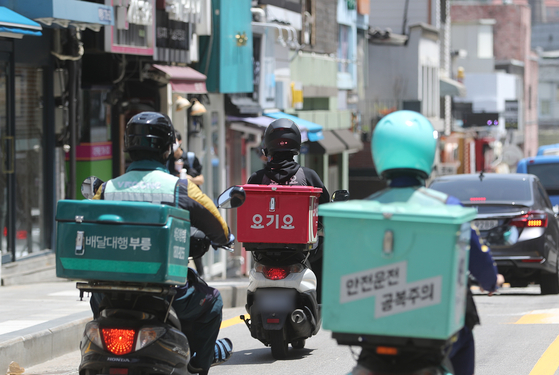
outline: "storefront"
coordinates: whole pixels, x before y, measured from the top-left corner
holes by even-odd
[[[78,61],[84,52],[80,47],[80,33],[87,28],[97,30],[112,22],[112,10],[104,5],[74,0],[12,0],[9,9],[0,7],[0,85],[0,123],[2,172],[0,176],[0,225],[2,230],[1,243],[2,262],[10,262],[54,249],[56,201],[64,198],[69,190],[64,151],[71,144],[70,137],[72,126],[77,127],[78,108],[70,103],[77,103],[79,75]],[[76,148],[70,147],[75,153]]]
[[[0,178],[0,252],[2,263],[6,263],[44,248],[48,239],[42,231],[43,226],[41,213],[44,209],[45,196],[37,194],[44,181],[43,160],[45,155],[43,145],[43,112],[38,98],[42,96],[43,78],[41,66],[45,59],[35,58],[35,64],[25,64],[25,51],[29,48],[39,48],[36,52],[42,51],[38,44],[33,41],[42,35],[42,27],[37,23],[5,7],[0,7],[0,132],[1,146],[0,161],[1,165]]]

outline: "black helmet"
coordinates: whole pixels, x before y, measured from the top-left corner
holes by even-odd
[[[290,152],[294,155],[299,154],[301,143],[301,134],[299,129],[295,123],[288,119],[283,118],[275,120],[269,124],[264,134],[265,152],[267,156],[272,156],[278,152]]]
[[[172,146],[175,142],[175,132],[171,120],[165,115],[155,112],[142,112],[132,117],[126,126],[125,143],[124,142],[125,151],[155,151],[164,154],[172,151]]]

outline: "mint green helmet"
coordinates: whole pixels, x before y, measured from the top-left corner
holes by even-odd
[[[378,174],[384,178],[389,179],[397,175],[407,175],[419,177],[425,180],[430,175],[434,160],[436,150],[437,134],[429,120],[418,112],[406,110],[400,110],[392,113],[382,118],[376,126],[373,133],[371,146],[374,163]]]

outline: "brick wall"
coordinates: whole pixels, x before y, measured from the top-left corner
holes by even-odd
[[[495,60],[518,60],[524,62],[524,106],[523,110],[524,116],[524,150],[525,156],[534,156],[538,146],[537,96],[538,88],[538,68],[537,57],[531,50],[531,11],[528,5],[510,4],[512,5],[451,5],[451,22],[466,22],[481,19],[495,19],[496,23],[493,28],[494,38],[493,46]]]
[[[315,38],[316,42],[314,46],[307,46],[302,50],[320,53],[324,53],[328,54],[333,53],[337,53],[338,43],[337,3],[337,0],[315,0],[315,27],[316,33]]]
[[[521,5],[451,5],[451,18],[452,22],[461,22],[472,21],[480,19],[495,19],[496,23],[493,28],[494,36],[494,56],[496,60],[514,59],[524,61],[527,59],[530,48],[531,31],[530,30],[530,7]]]

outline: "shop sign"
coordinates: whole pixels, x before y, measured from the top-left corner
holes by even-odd
[[[160,10],[157,11],[156,30],[156,46],[159,48],[166,48],[182,50],[189,50],[189,25],[191,24],[181,21],[173,20],[170,13]]]
[[[505,110],[504,114],[505,120],[505,129],[518,129],[518,100],[505,100]]]
[[[253,82],[254,88],[252,96],[260,105],[263,109],[276,108],[276,79],[275,75],[276,61],[274,54],[274,38],[269,35],[270,31],[269,29],[264,32],[261,38],[256,38],[253,45]],[[275,33],[275,29],[271,31]]]
[[[154,50],[155,28],[154,24],[155,0],[105,0],[105,4],[114,7],[115,21],[115,26],[105,27],[105,52],[120,53],[136,55],[153,55]]]
[[[169,20],[178,21],[188,23],[199,23],[199,20],[201,12],[202,0],[165,0],[165,10],[169,16]]]
[[[153,24],[153,5],[147,0],[129,0],[130,2],[127,14],[128,22],[139,25],[149,26]]]

